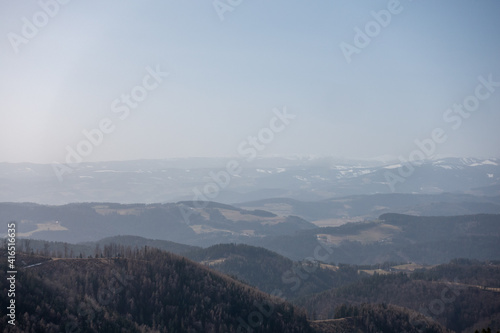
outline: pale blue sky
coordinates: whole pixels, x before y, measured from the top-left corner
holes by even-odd
[[[365,158],[383,155],[407,155],[416,148],[414,140],[428,138],[435,127],[442,127],[449,136],[445,143],[438,145],[436,153],[442,155],[500,157],[500,86],[455,130],[442,119],[445,110],[474,92],[480,75],[500,82],[500,1],[400,1],[401,10],[348,64],[339,46],[343,42],[353,44],[355,26],[363,29],[373,18],[369,12],[386,9],[389,1],[243,1],[221,20],[210,1],[72,1],[65,5],[25,44],[19,44],[17,54],[9,40],[9,32],[22,36],[23,16],[30,21],[42,10],[37,1],[1,1],[0,9],[0,162],[64,162],[67,146],[75,148],[84,138],[82,131],[97,127],[101,119],[110,118],[116,127],[84,160],[89,161],[200,156],[237,156],[237,146],[250,135],[256,135],[274,117],[272,109],[285,107],[297,117],[267,145],[261,155],[326,155],[355,158]],[[111,109],[111,102],[141,83],[148,67],[158,66],[170,75],[123,121]]]

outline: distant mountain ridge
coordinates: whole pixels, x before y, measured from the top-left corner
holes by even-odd
[[[425,315],[427,319],[432,319],[455,332],[474,332],[473,327],[482,322],[483,328],[489,326],[496,331],[500,328],[498,320],[500,313],[500,300],[499,296],[500,289],[485,289],[493,283],[498,286],[498,277],[500,273],[500,266],[490,263],[475,263],[462,260],[420,271],[407,275],[400,273],[384,275],[376,274],[370,277],[356,281],[352,284],[313,295],[297,300],[296,304],[305,307],[310,315],[314,314],[316,319],[334,318],[335,314],[345,316],[353,311],[346,309],[344,304],[357,305],[368,303],[376,303],[380,305],[391,304],[417,311]],[[418,327],[420,320],[412,319],[413,324]]]
[[[297,231],[317,228],[314,224],[295,216],[278,216],[269,212],[257,210],[252,211],[217,203],[205,203],[198,205],[194,202],[185,202],[177,204],[131,204],[125,205],[113,203],[77,203],[58,206],[52,206],[27,203],[0,203],[0,223],[5,224],[16,220],[18,236],[53,241],[59,241],[75,243],[98,240],[107,237],[122,235],[130,235],[163,240],[198,246],[207,246],[223,242],[244,242],[250,238],[261,238],[267,236],[292,234]]]
[[[412,215],[435,216],[469,215],[482,213],[495,214],[500,214],[500,196],[477,196],[469,194],[446,193],[434,194],[387,193],[389,194],[356,195],[317,201],[301,201],[288,198],[274,198],[235,204],[235,206],[247,209],[256,209],[267,210],[279,214],[296,215],[310,221],[336,220],[343,223],[342,219],[347,219],[344,223],[354,219],[361,221],[365,219],[375,219],[383,213],[398,213]]]
[[[44,204],[65,204],[73,202],[99,202],[146,203],[203,200],[211,200],[228,204],[280,197],[306,201],[314,201],[350,195],[385,193],[433,193],[454,192],[493,196],[500,196],[500,159],[448,158],[424,161],[421,165],[414,165],[414,171],[391,189],[388,183],[388,174],[400,175],[403,165],[397,162],[363,161],[342,160],[331,158],[260,158],[251,163],[241,163],[244,167],[239,177],[232,177],[228,185],[219,186],[214,198],[205,192],[205,186],[210,183],[218,185],[213,175],[224,171],[228,159],[218,158],[189,158],[183,159],[82,163],[74,166],[74,172],[66,174],[60,182],[50,164],[16,163],[0,163],[0,201],[33,202]],[[206,197],[200,197],[194,193],[200,193]]]
[[[251,210],[215,203],[184,202],[177,204],[141,204],[125,205],[109,203],[84,203],[59,206],[49,206],[26,203],[0,203],[0,223],[5,225],[11,221],[17,221],[17,236],[53,241],[79,243],[99,240],[106,237],[129,235],[201,247],[206,247],[221,243],[242,243],[266,248],[294,260],[302,260],[315,255],[328,263],[374,264],[387,261],[404,262],[410,261],[430,264],[443,263],[458,257],[485,260],[500,260],[500,214],[481,214],[450,216],[415,216],[403,214],[385,213],[378,218],[356,223],[349,223],[334,227],[319,227],[297,216],[282,216],[261,210]],[[120,242],[135,242],[134,237]],[[184,214],[185,209],[190,213],[187,220]],[[166,249],[174,247],[165,243]]]

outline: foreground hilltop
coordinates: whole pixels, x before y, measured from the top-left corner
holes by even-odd
[[[29,241],[32,254],[18,253],[18,269],[16,295],[16,326],[9,329],[13,332],[37,331],[50,332],[116,332],[125,330],[129,332],[416,332],[420,330],[427,332],[467,332],[489,327],[497,330],[500,310],[498,297],[500,269],[497,262],[482,262],[458,258],[447,265],[425,266],[415,264],[397,265],[389,263],[374,266],[336,265],[307,261],[295,262],[267,250],[246,245],[223,244],[204,249],[192,247],[180,248],[178,244],[127,236],[104,240],[93,244],[97,246]],[[91,255],[68,258],[41,256],[40,253],[63,253],[65,248],[73,253],[90,248],[101,251]],[[0,269],[0,289],[7,290],[6,263],[2,263]],[[184,255],[198,262],[149,246],[159,246],[184,251]],[[138,243],[133,247],[113,243],[125,239]],[[7,306],[7,292],[0,294],[0,306]],[[0,325],[6,325],[6,317],[0,321]],[[19,246],[24,249],[26,241],[22,241]]]
[[[288,304],[228,277],[184,258],[155,249],[142,249],[126,258],[102,259],[51,259],[40,257],[36,259],[42,264],[22,268],[18,274],[18,291],[17,324],[13,332],[41,331],[46,332],[121,332],[125,329],[129,332],[245,332],[245,327],[256,332],[314,332],[309,326],[305,314]],[[3,315],[0,326],[7,327],[6,319]],[[6,299],[2,296],[1,307],[6,306]],[[7,270],[2,266],[2,273]]]
[[[5,332],[209,332],[331,332],[333,328],[342,332],[355,332],[369,327],[368,332],[377,332],[388,329],[399,332],[417,332],[421,328],[438,333],[447,331],[437,323],[411,310],[400,308],[365,304],[354,317],[347,311],[342,321],[309,321],[304,311],[279,298],[262,292],[241,282],[182,257],[152,248],[134,249],[129,248],[120,258],[62,259],[20,254],[18,259],[27,264],[17,273],[17,309],[16,326],[8,325],[6,316],[0,318],[0,326],[6,328]],[[4,288],[6,267],[2,263],[0,277]],[[7,306],[7,298],[3,293],[0,299],[0,306]]]

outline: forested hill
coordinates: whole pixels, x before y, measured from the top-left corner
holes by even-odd
[[[429,264],[439,264],[446,263],[455,258],[465,258],[481,260],[500,260],[500,214],[485,214],[450,216],[415,216],[391,213],[381,215],[378,220],[355,223],[349,223],[336,227],[327,227],[300,231],[292,235],[285,235],[273,237],[268,237],[254,241],[253,245],[264,247],[295,260],[299,260],[312,254],[319,240],[331,247],[333,251],[327,259],[328,262],[356,264],[374,264],[386,262],[415,262]]]
[[[295,303],[306,308],[312,319],[328,319],[342,317],[346,313],[339,313],[339,309],[345,304],[354,305],[365,303],[391,304],[417,311],[438,322],[445,327],[456,332],[472,332],[476,329],[490,327],[496,331],[500,328],[500,266],[496,263],[484,263],[461,259],[445,265],[440,265],[430,269],[417,270],[414,274],[395,273],[384,275],[375,274],[348,285],[304,298]]]
[[[18,260],[24,264],[18,268],[16,288],[16,326],[7,325],[7,316],[0,318],[0,327],[6,328],[4,332],[219,332],[309,332],[313,333],[340,332],[370,332],[391,331],[418,332],[417,328],[436,333],[447,332],[442,326],[409,309],[367,303],[358,309],[351,308],[338,312],[334,321],[311,321],[301,309],[279,298],[269,295],[186,258],[157,249],[145,247],[124,250],[120,257],[104,258],[55,258],[18,253]],[[208,256],[219,256],[221,251],[235,252],[233,245],[210,249]],[[0,264],[0,288],[6,291],[6,263]],[[0,295],[0,307],[6,307],[8,300],[5,292]],[[245,247],[239,251],[259,251],[250,247]],[[275,255],[277,260],[288,260]]]
[[[49,260],[40,256],[40,265],[19,269],[17,276],[17,324],[14,328],[7,324],[8,317],[4,316],[0,319],[0,327],[10,327],[7,332],[218,332],[245,332],[245,327],[256,332],[312,332],[305,315],[289,304],[279,300],[187,259],[155,249],[144,249],[133,252],[128,258],[100,259],[65,259]],[[5,292],[7,268],[2,261],[0,276],[2,288]],[[0,306],[5,309],[7,305],[6,291],[0,298]]]
[[[334,266],[306,260],[295,262],[267,249],[241,244],[218,244],[205,249],[200,249],[184,254],[189,258],[202,263],[220,272],[233,276],[268,293],[272,293],[275,290],[280,290],[280,294],[288,300],[292,300],[298,297],[322,291],[356,281],[359,277],[357,268],[349,265]]]

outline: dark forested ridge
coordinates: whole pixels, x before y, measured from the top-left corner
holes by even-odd
[[[282,297],[292,299],[336,287],[356,281],[359,277],[357,268],[349,265],[343,265],[337,266],[321,264],[319,262],[306,260],[295,262],[274,252],[262,248],[241,244],[221,244],[187,253],[186,256],[225,274],[235,276],[249,284],[257,287],[261,290],[271,294],[275,290],[280,290]]]
[[[376,266],[330,265],[312,261],[294,262],[268,250],[246,245],[222,244],[205,249],[195,249],[185,254],[198,263],[180,256],[150,247],[128,247],[122,244],[106,243],[92,257],[62,258],[44,256],[43,249],[31,254],[19,253],[18,295],[17,326],[12,332],[36,331],[59,332],[114,332],[123,329],[132,332],[234,332],[313,332],[416,332],[420,329],[427,332],[468,332],[489,327],[497,330],[500,316],[500,303],[498,283],[500,275],[500,263],[463,259],[457,259],[447,264],[411,270],[405,269],[408,265],[385,264]],[[0,298],[0,306],[6,306],[5,263],[3,261],[0,273],[3,293]],[[375,272],[374,276],[366,276],[370,272]],[[285,298],[295,304],[286,303]],[[260,291],[246,284],[258,287]]]
[[[129,254],[126,258],[70,259],[47,260],[40,258],[44,262],[37,266],[21,268],[18,273],[17,298],[17,326],[8,328],[10,332],[124,332],[234,332],[238,331],[269,332],[312,332],[305,315],[291,305],[270,296],[184,258],[155,249],[145,248]],[[2,263],[0,275],[4,292],[6,264]],[[7,306],[6,293],[1,294],[0,305],[3,309]],[[7,327],[7,317],[2,316],[0,324],[3,328]]]
[[[335,314],[335,319],[319,320],[311,322],[311,326],[316,329],[326,332],[348,333],[355,332],[371,333],[386,332],[393,332],[418,333],[422,332],[431,333],[448,333],[450,331],[431,319],[417,312],[404,308],[392,305],[382,304],[362,304],[360,305],[343,305],[338,307]]]
[[[74,244],[64,242],[46,241],[26,238],[18,239],[17,244],[19,249],[27,253],[31,253],[60,258],[86,258],[90,256],[95,257],[96,253],[99,256],[105,252],[115,251],[115,253],[124,252],[124,248],[138,249],[146,246],[170,252],[176,254],[184,254],[201,248],[169,241],[153,239],[149,239],[137,236],[131,236],[116,236],[104,238],[95,242],[86,242]]]
[[[349,285],[327,291],[298,300],[296,303],[305,307],[313,319],[326,319],[333,318],[338,315],[339,308],[347,304],[353,305],[365,303],[380,303],[397,305],[417,311],[438,322],[449,329],[458,332],[468,332],[480,322],[485,327],[489,326],[493,329],[500,329],[498,318],[500,314],[500,288],[495,287],[498,283],[498,276],[500,272],[500,265],[491,263],[472,263],[466,260],[458,260],[446,265],[442,265],[429,269],[418,271],[410,275],[399,273],[383,275],[375,274]]]

